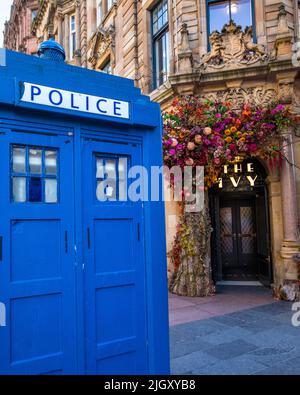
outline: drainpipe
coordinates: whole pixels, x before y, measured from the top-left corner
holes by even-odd
[[[300,34],[299,17],[299,0],[294,0],[294,36],[296,40],[300,38]]]
[[[139,0],[134,0],[134,8],[133,12],[134,16],[134,64],[135,72],[134,79],[136,84],[137,84],[140,76],[139,75],[139,71],[138,52],[138,4]]]

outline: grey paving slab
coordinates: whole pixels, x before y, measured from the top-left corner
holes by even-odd
[[[198,321],[190,323],[180,325],[176,326],[170,328],[170,335],[174,342],[175,342],[187,339],[192,339],[214,333],[222,331],[228,327],[223,324],[208,320],[201,320],[203,321]]]
[[[204,366],[208,366],[216,362],[218,360],[212,356],[210,356],[201,351],[198,351],[182,357],[176,358],[171,361],[171,370],[173,374],[187,374],[188,372],[192,372],[192,374],[198,374]]]
[[[282,329],[285,325],[279,321],[275,321],[271,319],[261,319],[256,321],[250,322],[245,322],[238,326],[249,331],[249,332],[257,334],[266,330],[273,330],[277,329],[281,327]]]
[[[200,367],[197,374],[195,369],[193,374],[204,375],[250,375],[262,370],[266,369],[264,365],[249,359],[247,355],[243,355],[238,357],[232,358],[230,361],[226,360],[220,361],[216,363],[205,366]]]
[[[281,301],[262,306],[256,307],[255,310],[259,312],[262,312],[269,315],[275,315],[283,313],[289,311],[291,311],[292,307],[292,303]]]
[[[288,344],[296,345],[300,346],[300,332],[298,337],[290,335],[286,333],[286,329],[283,325],[283,327],[275,329],[265,330],[267,331],[260,332],[259,336],[253,333],[246,338],[251,343],[255,344],[259,347],[270,347]]]
[[[257,346],[246,341],[242,339],[238,339],[228,343],[223,343],[212,347],[205,350],[204,352],[209,355],[215,357],[216,359],[223,360],[227,360],[236,357],[254,350],[257,349]]]
[[[300,375],[300,356],[298,356],[298,357],[283,361],[274,365],[258,371],[253,374],[257,375],[276,375],[280,376],[291,375]]]
[[[300,328],[293,327],[291,322],[292,312],[292,304],[284,302],[269,302],[271,303],[228,314],[222,314],[218,316],[175,326],[170,331],[172,358],[171,365],[173,374],[218,375],[248,375],[252,374],[271,375],[300,375]],[[259,288],[244,290],[234,288],[231,295],[236,293],[237,298],[249,291],[254,296],[258,293],[264,296],[265,289]],[[227,287],[223,292],[228,295],[229,291]]]
[[[175,359],[176,358],[202,350],[204,350],[211,347],[211,343],[207,342],[205,338],[206,337],[196,337],[192,339],[187,338],[187,339],[179,341],[177,341],[174,345],[171,350],[171,358]]]
[[[241,328],[234,327],[230,327],[226,330],[224,330],[220,332],[207,335],[202,338],[206,343],[210,343],[212,345],[219,345],[232,342],[238,339],[248,339],[250,335],[251,337],[251,332],[248,331]]]

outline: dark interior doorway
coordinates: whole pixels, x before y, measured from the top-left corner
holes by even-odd
[[[212,257],[213,277],[215,282],[224,281],[259,281],[268,287],[272,281],[272,270],[269,220],[268,193],[265,180],[267,175],[265,169],[257,160],[252,160],[236,166],[228,167],[218,187],[213,188],[210,192],[210,209],[213,229],[212,240]],[[249,183],[249,177],[256,181]]]
[[[223,280],[253,281],[258,279],[258,267],[257,244],[255,206],[255,198],[248,196],[228,199],[226,196],[220,198],[220,236],[221,246],[222,274]]]

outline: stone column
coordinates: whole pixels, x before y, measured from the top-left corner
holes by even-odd
[[[66,58],[69,59],[70,59],[70,55],[69,40],[69,36],[70,32],[69,31],[69,19],[68,14],[65,14],[64,17],[64,46],[66,54]]]
[[[296,193],[295,169],[293,165],[294,163],[293,134],[291,128],[287,128],[282,134],[284,138],[284,145],[283,154],[287,160],[284,163],[281,172],[281,183],[282,207],[284,239],[282,244],[281,253],[284,262],[285,280],[297,280],[297,266],[293,259],[294,255],[299,252],[299,242],[298,219]]]
[[[58,40],[59,44],[62,44],[60,45],[64,46],[63,37],[63,18],[62,14],[59,14],[58,17]]]

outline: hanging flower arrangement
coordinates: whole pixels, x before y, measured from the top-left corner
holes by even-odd
[[[230,103],[224,103],[204,101],[197,97],[186,96],[175,99],[171,110],[163,114],[164,125],[163,146],[165,164],[170,167],[177,166],[205,166],[205,184],[208,188],[214,185],[217,181],[223,165],[234,162],[238,158],[255,157],[259,156],[270,161],[271,166],[281,162],[282,158],[281,151],[282,142],[280,138],[280,130],[290,124],[292,119],[287,106],[273,103],[267,108],[252,107],[246,104],[238,111],[232,111]]]
[[[171,110],[163,114],[164,125],[163,144],[164,163],[170,168],[177,166],[183,168],[187,166],[204,166],[205,184],[206,189],[212,187],[218,182],[224,165],[240,162],[251,157],[259,157],[269,161],[271,171],[276,166],[281,166],[283,157],[282,150],[284,142],[281,136],[281,130],[290,126],[293,121],[292,117],[287,106],[272,102],[269,107],[265,108],[254,107],[247,104],[243,105],[239,111],[234,111],[229,103],[223,103],[206,101],[194,96],[185,96],[174,100]],[[169,282],[169,290],[177,295],[192,296],[210,296],[215,292],[211,277],[211,269],[209,252],[209,242],[211,230],[209,215],[207,210],[200,213],[185,214],[183,209],[172,249],[169,256],[175,270]],[[182,191],[183,197],[187,192]]]

